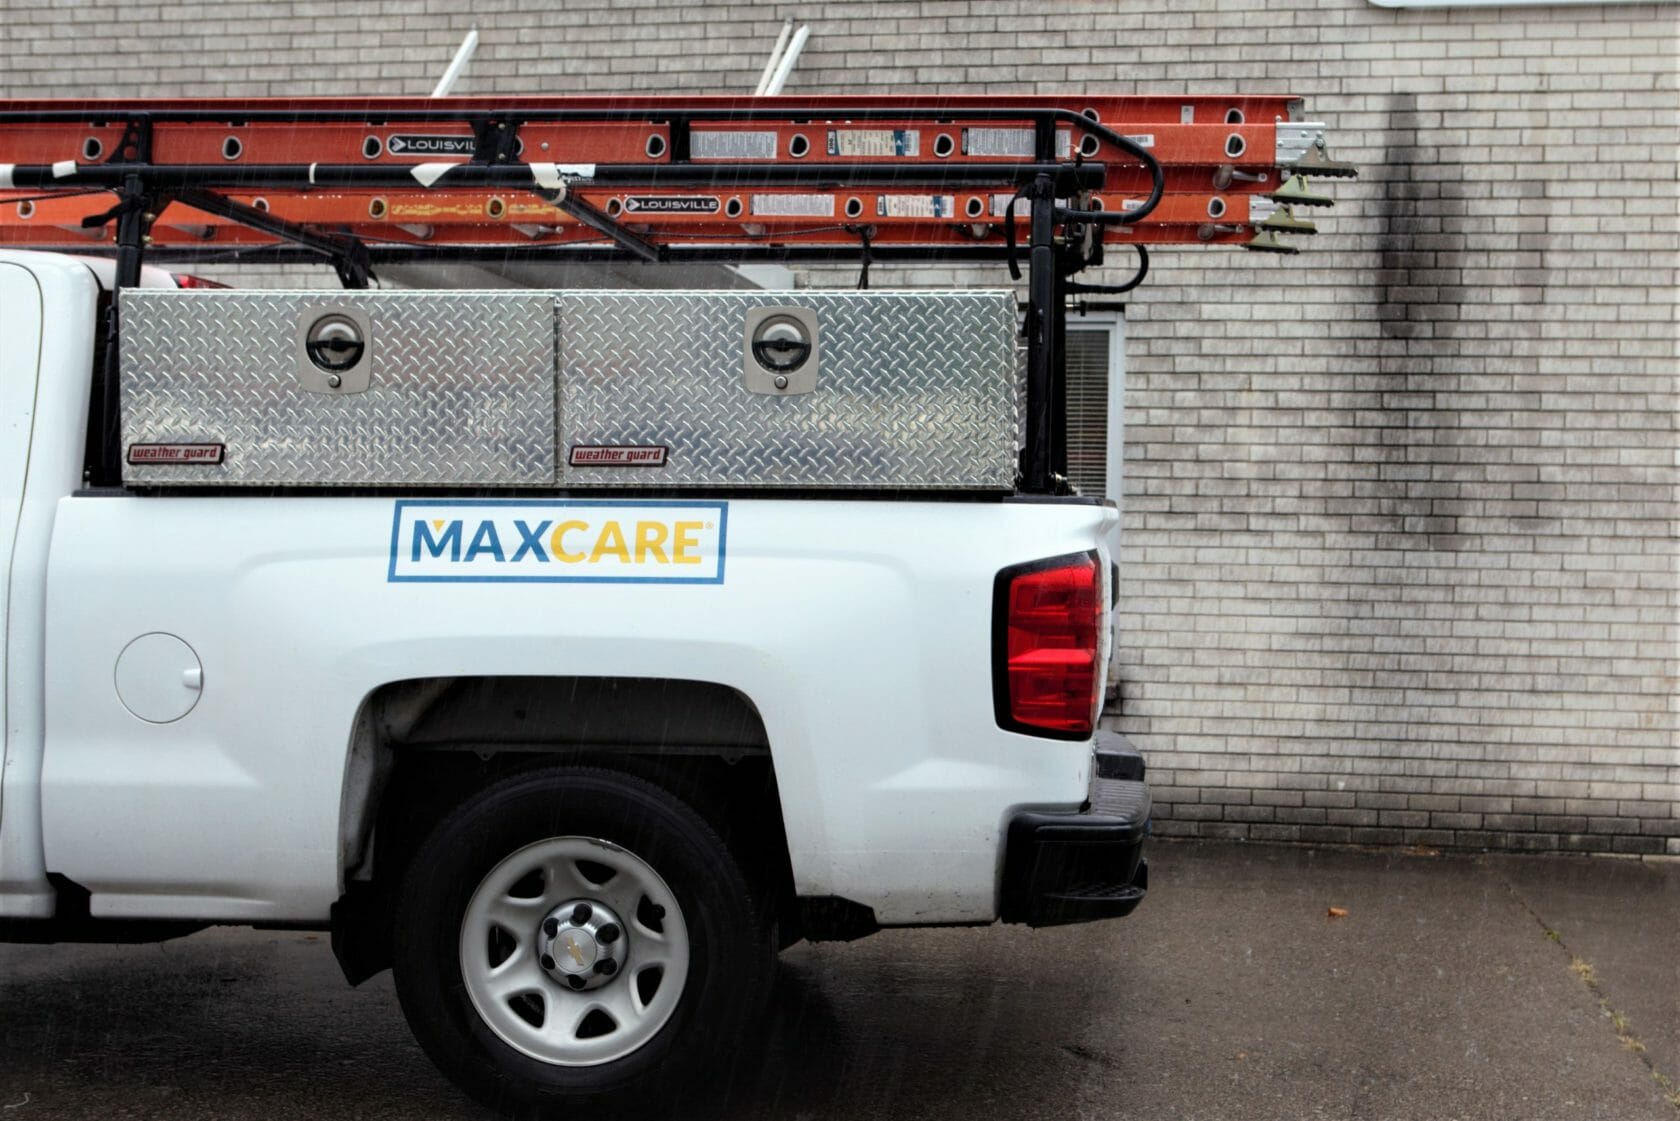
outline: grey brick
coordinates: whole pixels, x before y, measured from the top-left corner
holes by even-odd
[[[1356,809],[1352,810],[1330,809],[1326,811],[1327,824],[1353,826],[1375,826],[1378,821],[1378,811],[1372,810]]]
[[[1498,850],[1531,851],[1555,851],[1560,847],[1561,839],[1558,835],[1552,834],[1500,831],[1460,831],[1458,835],[1461,844]]]
[[[1355,828],[1350,831],[1350,839],[1353,843],[1375,845],[1393,845],[1402,843],[1404,836],[1402,830],[1395,828]]]
[[[1214,839],[1241,840],[1248,838],[1250,826],[1244,823],[1222,822],[1199,822],[1192,824],[1191,828],[1195,835]]]
[[[1430,824],[1430,814],[1422,811],[1392,810],[1379,811],[1379,825],[1414,829],[1425,828]]]

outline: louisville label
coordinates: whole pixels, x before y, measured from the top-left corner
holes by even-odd
[[[465,500],[420,501],[398,500],[394,507],[388,582],[628,582],[722,584],[724,580],[728,503],[715,501]]]
[[[475,149],[475,139],[469,135],[429,135],[393,134],[385,141],[385,149],[394,155],[438,156],[473,156]]]
[[[720,210],[720,199],[716,196],[638,195],[624,197],[623,204],[625,213],[689,213],[714,214]]]

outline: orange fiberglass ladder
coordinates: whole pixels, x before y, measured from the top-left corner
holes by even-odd
[[[922,259],[984,246],[1003,248],[1008,229],[1028,230],[1030,194],[1044,175],[1064,204],[1058,226],[1095,226],[1132,243],[1233,243],[1287,252],[1277,234],[1314,232],[1295,208],[1330,205],[1303,177],[1354,174],[1326,155],[1324,125],[1296,120],[1300,103],[1291,98],[1185,95],[1140,97],[494,98],[0,102],[0,189],[0,243],[76,251],[115,245],[121,193],[144,195],[147,245],[180,256],[296,244],[289,231],[348,238],[395,260],[437,249],[619,248],[640,257],[761,254],[800,259],[799,248],[858,251],[865,233],[875,254],[906,248]]]
[[[1352,177],[1355,169],[1328,156],[1323,124],[1301,119],[1301,102],[1286,96],[946,96],[418,98],[0,102],[0,246],[115,255],[117,287],[138,283],[142,258],[197,261],[330,260],[346,287],[365,287],[378,264],[453,259],[861,262],[1007,260],[1013,276],[1028,262],[1026,491],[1054,490],[1062,419],[1060,352],[1069,297],[1131,290],[1148,270],[1148,244],[1227,244],[1274,252],[1295,252],[1279,235],[1315,232],[1298,208],[1330,206],[1306,177]],[[1124,284],[1085,284],[1071,278],[1103,260],[1105,243],[1133,245],[1137,272]],[[109,433],[115,420],[115,394],[96,384]]]

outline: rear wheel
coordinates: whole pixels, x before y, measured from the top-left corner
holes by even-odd
[[[736,859],[716,832],[696,811],[652,783],[613,771],[556,767],[511,778],[484,790],[447,817],[423,844],[405,878],[397,913],[394,971],[398,994],[415,1034],[434,1062],[463,1087],[491,1105],[514,1111],[583,1104],[621,1108],[652,1105],[717,1081],[719,1055],[760,1008],[773,962],[771,934]]]

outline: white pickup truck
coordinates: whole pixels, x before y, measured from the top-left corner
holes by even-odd
[[[326,929],[352,983],[391,965],[404,1009],[428,1054],[469,1091],[507,1108],[632,1102],[689,1088],[756,1014],[777,950],[800,938],[852,938],[886,926],[1074,922],[1127,914],[1144,895],[1149,801],[1140,758],[1117,736],[1097,731],[1111,640],[1113,504],[1090,498],[904,489],[826,494],[791,479],[783,490],[545,489],[498,477],[493,487],[381,484],[367,425],[304,441],[296,423],[373,363],[373,398],[407,321],[439,322],[436,346],[471,345],[489,313],[451,320],[447,292],[278,298],[279,345],[229,349],[269,329],[240,293],[175,291],[162,273],[123,294],[122,480],[90,475],[107,432],[89,398],[102,365],[105,290],[95,268],[71,256],[0,252],[0,662],[5,739],[0,784],[0,939],[28,941],[145,941],[219,924]],[[802,292],[753,296],[748,309],[785,304],[745,344],[773,381],[809,354],[844,363],[845,317],[824,304],[822,340],[804,335]],[[698,432],[559,443],[573,478],[703,458]],[[506,312],[554,317],[562,352],[572,323],[597,331],[624,314],[546,294]],[[467,410],[412,435],[411,447],[482,446],[496,411]],[[299,384],[229,420],[218,397],[297,357]],[[322,472],[321,486],[260,475],[277,462]],[[993,294],[1002,315],[1012,364],[1013,297]],[[421,384],[414,401],[447,399],[447,379]],[[339,467],[374,481],[347,486]]]

